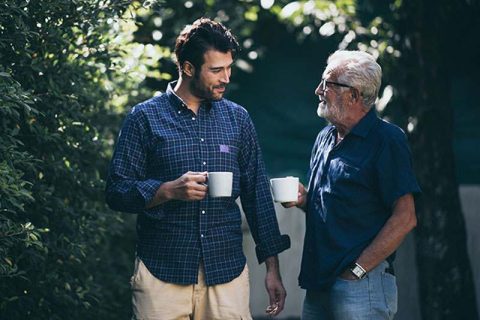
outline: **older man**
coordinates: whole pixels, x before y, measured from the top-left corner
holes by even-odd
[[[321,81],[315,92],[319,97],[318,115],[331,123],[320,132],[313,148],[310,166],[308,192],[303,185],[299,186],[300,197],[297,203],[285,203],[285,207],[298,206],[306,211],[306,232],[301,271],[299,278],[300,285],[307,290],[303,311],[303,319],[392,319],[397,309],[397,287],[392,265],[395,252],[409,231],[415,227],[416,221],[413,194],[420,191],[413,172],[411,157],[405,134],[400,128],[377,117],[373,105],[379,92],[382,70],[371,55],[358,51],[338,51],[330,56]]]

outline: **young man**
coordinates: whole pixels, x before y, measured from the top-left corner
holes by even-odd
[[[283,309],[286,294],[279,273],[277,254],[290,246],[289,238],[280,234],[262,158],[254,127],[246,109],[222,97],[230,80],[231,68],[238,44],[234,36],[222,24],[203,18],[184,28],[177,39],[175,49],[180,79],[169,84],[166,93],[135,106],[127,117],[118,139],[107,182],[107,201],[111,209],[138,214],[137,223],[138,240],[136,266],[132,280],[134,317],[138,319],[251,319],[249,308],[249,282],[245,256],[242,249],[241,213],[235,201],[239,196],[256,245],[256,251],[259,263],[267,262],[266,286],[271,304],[278,305],[275,315]],[[226,198],[210,198],[207,194],[207,171],[233,172],[233,196]]]
[[[416,225],[416,217],[412,193],[420,192],[412,169],[411,156],[405,135],[401,129],[378,118],[372,107],[378,95],[382,73],[381,68],[370,54],[358,51],[338,51],[330,56],[321,81],[315,92],[319,97],[318,115],[331,123],[320,132],[313,148],[310,169],[308,191],[300,184],[300,197],[297,203],[285,203],[285,207],[298,206],[306,211],[306,232],[301,272],[299,278],[300,285],[307,290],[303,311],[303,320],[333,319],[337,320],[364,319],[393,319],[397,309],[397,288],[392,266],[395,251],[406,236]]]

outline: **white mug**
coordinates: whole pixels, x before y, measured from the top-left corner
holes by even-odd
[[[298,201],[298,193],[299,177],[294,177],[289,176],[284,178],[275,178],[270,180],[274,201],[279,202],[294,202]]]
[[[232,193],[233,176],[233,172],[207,172],[208,182],[208,190],[210,197],[231,197]]]

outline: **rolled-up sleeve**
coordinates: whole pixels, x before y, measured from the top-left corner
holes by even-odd
[[[110,208],[114,210],[131,213],[144,213],[150,216],[158,218],[163,217],[163,211],[160,205],[150,209],[146,209],[147,204],[151,202],[163,181],[147,177],[147,167],[146,163],[147,153],[146,134],[144,129],[145,125],[142,121],[141,114],[133,112],[127,116],[119,135],[109,169],[106,186],[106,201]]]
[[[256,253],[259,264],[267,258],[276,255],[290,247],[290,238],[286,235],[281,235],[278,225],[265,168],[253,123],[247,113],[242,130],[242,144],[239,161],[241,176],[240,182],[241,186],[241,203],[254,240],[256,244]]]

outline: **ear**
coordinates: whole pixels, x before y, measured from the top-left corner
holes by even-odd
[[[185,75],[189,77],[193,77],[195,74],[195,67],[188,61],[183,62],[182,71]]]
[[[355,103],[359,98],[359,93],[357,89],[353,89],[351,90],[352,92],[352,98]]]

